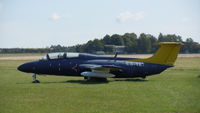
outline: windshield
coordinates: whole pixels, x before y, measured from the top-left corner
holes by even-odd
[[[48,54],[50,59],[56,59],[65,58],[63,57],[64,53],[50,53]]]
[[[79,53],[68,53],[62,52],[59,52],[55,53],[49,53],[45,55],[42,59],[46,60],[45,59],[47,60],[50,59],[57,59],[70,58],[74,58],[79,56]]]

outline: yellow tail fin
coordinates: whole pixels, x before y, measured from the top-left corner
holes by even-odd
[[[180,50],[181,45],[183,45],[182,43],[174,42],[163,42],[158,44],[161,46],[153,56],[145,59],[132,59],[129,61],[136,61],[150,63],[160,64],[167,65],[173,65],[175,61]]]

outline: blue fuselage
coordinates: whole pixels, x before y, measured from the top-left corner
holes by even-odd
[[[81,73],[87,71],[91,71],[91,69],[87,68],[83,68],[78,65],[85,64],[105,65],[114,65],[118,67],[121,67],[121,70],[110,70],[110,73],[115,75],[115,78],[128,78],[139,77],[143,77],[155,74],[159,74],[160,73],[166,69],[173,66],[156,64],[141,62],[127,61],[131,58],[120,58],[106,57],[91,55],[86,54],[82,54],[78,56],[80,57],[72,58],[50,59],[46,60],[39,60],[26,63],[18,67],[19,70],[25,72],[39,74],[57,75],[60,76],[81,76],[80,72]]]

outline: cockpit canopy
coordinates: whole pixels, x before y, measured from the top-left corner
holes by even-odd
[[[42,59],[44,60],[55,59],[59,59],[70,58],[74,58],[79,57],[79,53],[70,53],[62,52],[58,52],[56,53],[49,53],[45,55]]]

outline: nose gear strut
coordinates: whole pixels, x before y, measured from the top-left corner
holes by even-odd
[[[32,76],[33,81],[31,82],[34,83],[40,83],[40,81],[36,79],[36,75],[35,72]]]

